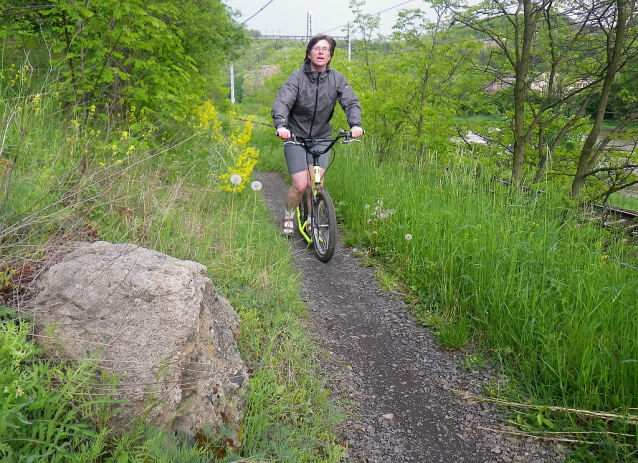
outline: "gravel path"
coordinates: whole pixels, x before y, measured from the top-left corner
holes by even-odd
[[[362,267],[350,250],[340,243],[332,260],[326,264],[319,262],[297,232],[291,240],[291,251],[299,268],[304,273],[303,290],[311,319],[310,328],[317,343],[326,353],[322,361],[334,399],[346,408],[349,417],[341,429],[343,442],[348,446],[348,462],[469,462],[473,463],[504,462],[546,463],[564,461],[564,448],[525,437],[515,437],[499,409],[485,403],[472,403],[463,399],[457,390],[481,396],[483,386],[498,379],[489,371],[469,371],[460,365],[464,354],[440,349],[427,329],[414,323],[409,309],[398,295],[381,290],[373,269]],[[263,194],[278,226],[283,214],[283,199],[287,186],[281,174],[258,172],[255,177],[263,183]]]

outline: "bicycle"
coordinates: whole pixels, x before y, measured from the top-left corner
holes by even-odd
[[[337,224],[334,204],[322,181],[319,163],[319,157],[333,148],[336,143],[343,144],[362,141],[350,137],[349,131],[341,130],[338,136],[334,138],[305,138],[292,135],[291,139],[284,141],[284,144],[303,146],[313,157],[312,186],[304,192],[302,199],[296,210],[298,229],[303,237],[309,244],[313,244],[317,258],[322,262],[327,262],[333,257],[336,245],[337,235]],[[311,234],[307,232],[305,225],[309,215],[311,216],[310,224]],[[313,149],[316,144],[328,143],[327,147],[323,144],[320,149]],[[310,204],[312,214],[308,209]]]

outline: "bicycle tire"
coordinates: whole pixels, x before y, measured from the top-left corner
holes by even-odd
[[[316,195],[312,203],[313,213],[312,217],[313,223],[313,242],[317,258],[322,262],[328,262],[333,256],[335,251],[337,235],[337,224],[336,215],[333,202],[326,190],[319,190]]]

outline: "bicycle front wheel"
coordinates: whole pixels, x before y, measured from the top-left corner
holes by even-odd
[[[325,190],[318,190],[312,204],[313,214],[313,243],[318,260],[324,262],[328,262],[334,254],[337,236],[337,224],[335,211],[332,199]]]

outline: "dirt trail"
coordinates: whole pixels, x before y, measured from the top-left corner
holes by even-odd
[[[304,273],[303,288],[311,319],[310,325],[317,342],[327,353],[321,364],[330,378],[329,385],[337,402],[348,405],[349,418],[342,428],[342,439],[348,446],[349,462],[515,462],[546,463],[564,461],[562,449],[527,438],[515,438],[499,410],[487,404],[471,403],[461,398],[455,390],[480,395],[483,386],[498,379],[489,371],[469,371],[461,366],[462,353],[440,350],[428,330],[414,323],[409,310],[398,295],[382,291],[372,269],[363,267],[352,256],[352,251],[339,243],[334,258],[327,264],[320,263],[297,232],[290,244],[298,268]],[[287,187],[280,173],[255,173],[263,186],[262,191],[269,207],[273,212],[275,226],[279,226],[283,212],[283,199]]]

